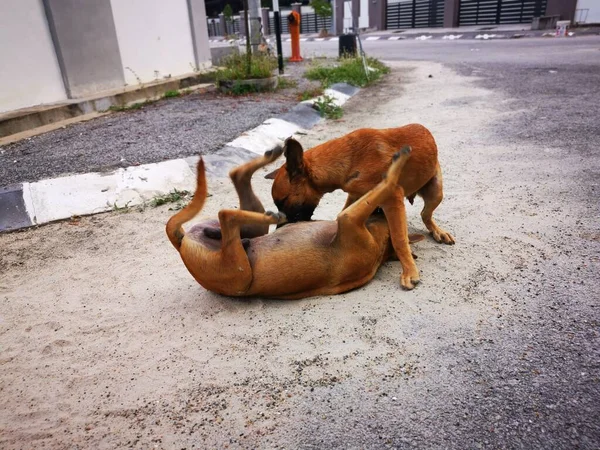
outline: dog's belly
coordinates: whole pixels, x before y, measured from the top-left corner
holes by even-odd
[[[252,239],[248,252],[251,263],[261,254],[268,258],[271,253],[276,253],[283,252],[287,254],[296,254],[296,252],[303,252],[328,247],[335,237],[338,229],[336,221],[308,221],[288,224],[269,234]]]
[[[253,280],[249,295],[264,295],[272,297],[293,295],[320,290],[327,292],[328,289],[364,279],[372,274],[374,269],[381,264],[381,255],[376,252],[365,252],[358,242],[351,253],[346,249],[342,249],[334,243],[338,230],[337,221],[324,221],[322,222],[303,222],[287,225],[273,233],[253,240],[247,252],[253,273]]]
[[[211,238],[205,235],[204,230],[206,228],[220,229],[219,221],[216,219],[211,219],[195,225],[186,233],[186,237],[191,239],[208,249],[214,251],[220,250],[221,246],[221,240],[217,239]]]

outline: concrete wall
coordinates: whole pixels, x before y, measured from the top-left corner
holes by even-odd
[[[124,82],[121,69],[121,60],[112,15],[110,0],[43,0],[46,14],[67,93],[72,98],[83,97],[99,91],[119,88],[123,86]]]
[[[111,0],[116,30],[124,72],[125,81],[129,85],[139,84],[138,76],[142,82],[146,82],[164,78],[169,75],[174,76],[192,72],[196,64],[190,24],[190,18],[186,0]]]
[[[48,26],[42,5],[41,0],[0,0],[0,112],[7,111],[40,104],[56,102],[67,98],[58,63],[54,50]]]
[[[577,10],[583,10],[587,9],[587,18],[584,11],[581,15],[581,21],[585,20],[584,24],[585,23],[600,23],[600,0],[577,0]],[[579,14],[575,14],[577,15],[576,19],[579,19]]]
[[[206,13],[204,0],[187,0],[190,24],[191,28],[193,46],[195,58],[195,63],[198,68],[210,66],[211,56],[211,51],[208,39],[208,27],[206,17]]]

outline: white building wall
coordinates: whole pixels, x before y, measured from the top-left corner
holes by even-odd
[[[600,23],[600,0],[578,0],[576,10],[577,8],[575,20],[580,21],[584,23]],[[589,11],[582,11],[587,10]]]
[[[126,83],[131,86],[139,83],[138,76],[143,83],[163,78],[169,75],[175,76],[193,72],[195,62],[188,9],[186,0],[111,0],[116,30]]]
[[[67,98],[64,86],[41,0],[0,0],[0,112],[8,111],[41,104],[57,102]]]

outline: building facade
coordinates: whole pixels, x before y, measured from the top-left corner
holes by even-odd
[[[186,74],[210,66],[210,52],[204,0],[1,0],[0,6],[0,112],[90,96],[101,92]]]

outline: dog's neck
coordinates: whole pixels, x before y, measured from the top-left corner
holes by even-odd
[[[310,175],[309,176],[310,181],[317,190],[323,193],[327,193],[332,192],[342,187],[353,176],[350,172],[351,168],[351,163],[345,158],[337,157],[326,149],[320,149],[316,152],[308,151],[305,154],[304,161]]]

